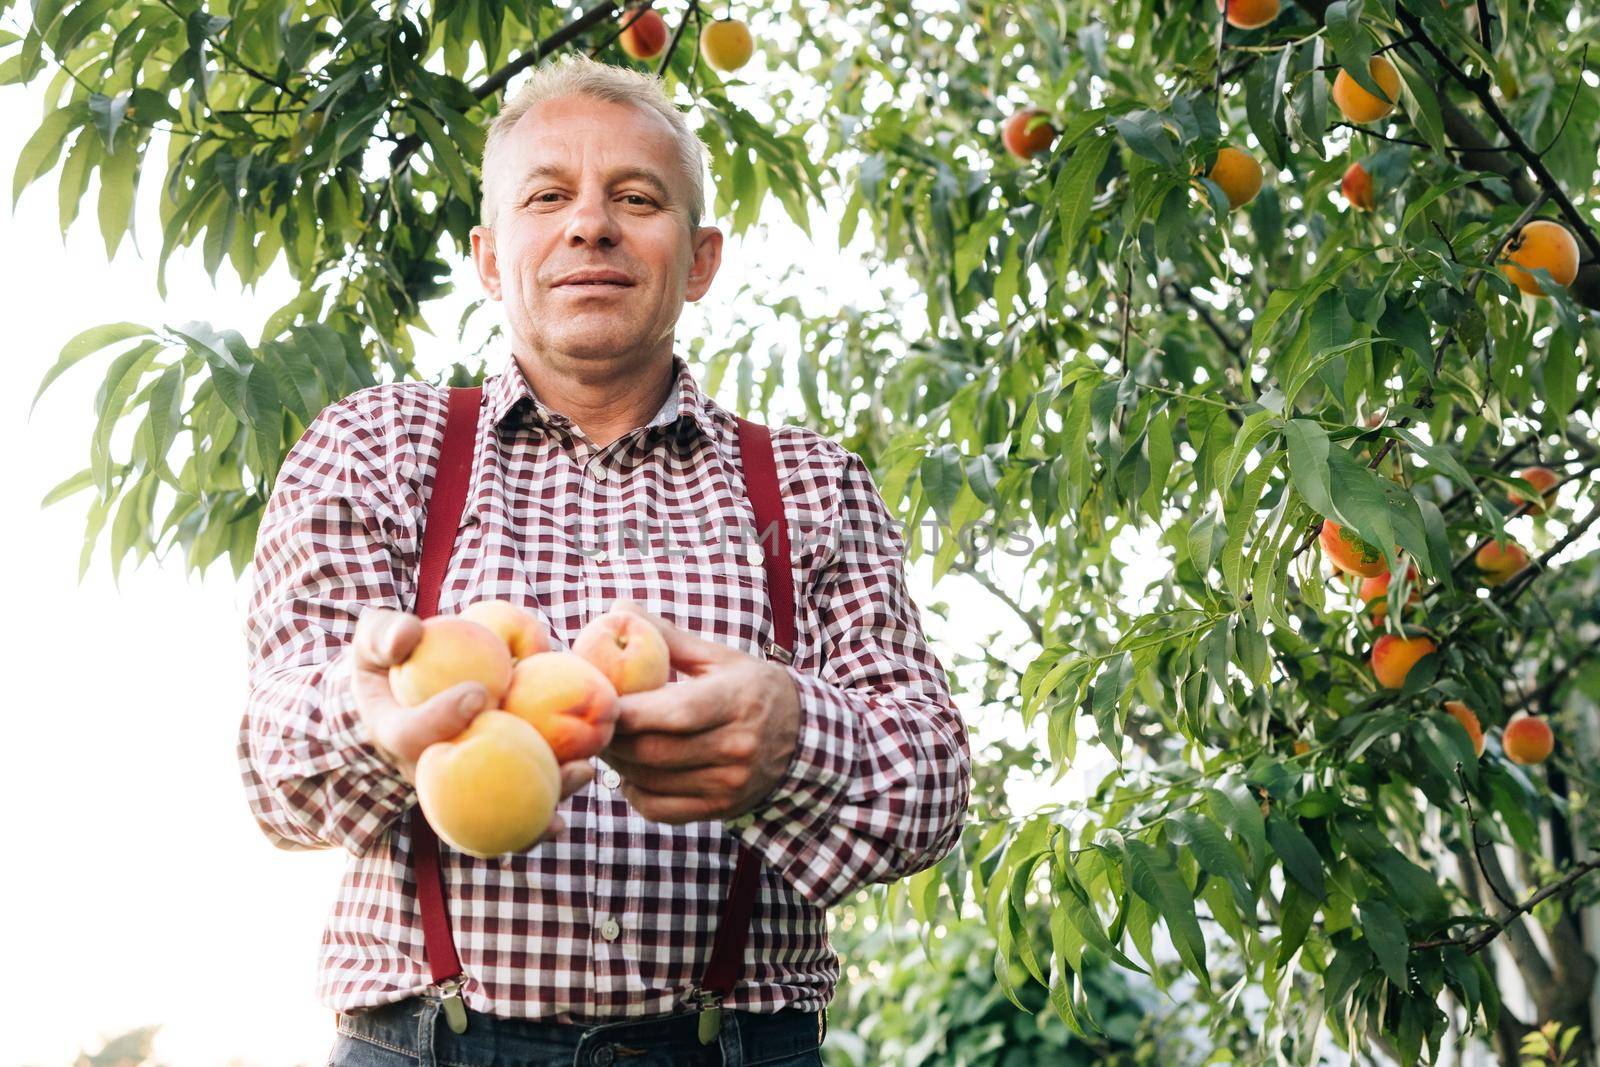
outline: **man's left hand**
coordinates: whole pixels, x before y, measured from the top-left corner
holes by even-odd
[[[625,600],[616,605],[650,620],[665,638],[671,663],[685,679],[653,690],[621,696],[615,736],[601,757],[624,778],[623,795],[640,814],[654,821],[672,824],[736,817],[758,806],[775,788],[790,766],[798,736],[800,716],[799,695],[786,668],[725,645],[703,639]]]

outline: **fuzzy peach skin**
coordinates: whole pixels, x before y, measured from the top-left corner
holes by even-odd
[[[1325,520],[1319,534],[1319,541],[1326,557],[1338,570],[1365,578],[1375,578],[1389,569],[1381,551],[1332,520]]]
[[[1392,634],[1384,634],[1375,641],[1372,650],[1370,660],[1374,675],[1381,686],[1391,689],[1401,689],[1412,667],[1425,656],[1437,650],[1437,645],[1432,639],[1424,636],[1404,637]]]
[[[503,702],[504,709],[536,727],[562,763],[594,756],[610,743],[618,715],[618,694],[608,678],[588,660],[572,651],[549,651],[523,659],[514,666],[511,684]]]
[[[457,737],[429,745],[417,760],[416,783],[419,804],[433,831],[454,849],[483,859],[526,850],[538,841],[550,824],[561,795],[561,773],[554,753],[538,731],[520,717],[496,708],[480,712]]]
[[[1519,712],[1509,721],[1502,734],[1502,747],[1508,759],[1517,764],[1532,765],[1542,763],[1551,755],[1554,745],[1554,735],[1545,719]]]
[[[1527,513],[1531,515],[1543,515],[1548,505],[1555,500],[1555,487],[1560,480],[1559,475],[1550,468],[1541,466],[1531,466],[1517,472],[1518,477],[1534,486],[1541,495],[1541,499],[1530,503],[1519,491],[1511,490],[1508,494],[1508,501],[1514,508],[1528,503]]]
[[[1446,712],[1462,724],[1473,744],[1476,755],[1481,756],[1484,750],[1484,736],[1479,719],[1474,711],[1463,702],[1458,700],[1446,700],[1443,705]]]
[[[573,643],[572,650],[597,667],[609,679],[618,696],[657,688],[667,683],[670,673],[669,652],[665,641],[657,629],[641,616],[614,607],[584,627]]]
[[[1485,544],[1475,553],[1474,561],[1485,585],[1498,586],[1510,580],[1528,564],[1528,555],[1522,547],[1514,542],[1490,542]]]
[[[464,681],[476,681],[483,684],[487,692],[487,707],[497,707],[511,679],[512,656],[505,642],[494,632],[481,624],[456,616],[432,616],[422,620],[422,636],[406,658],[389,669],[389,681],[395,699],[404,706],[420,705],[436,694]]]
[[[476,602],[459,613],[458,617],[479,623],[497,634],[507,645],[514,661],[539,653],[549,651],[551,647],[548,629],[537,615],[508,600],[496,599]]]

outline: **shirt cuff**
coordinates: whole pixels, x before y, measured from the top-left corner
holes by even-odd
[[[815,858],[817,846],[845,798],[855,760],[859,714],[845,690],[791,666],[784,667],[793,681],[799,698],[799,724],[796,745],[789,767],[769,797],[753,811],[725,823],[729,830],[782,871]]]

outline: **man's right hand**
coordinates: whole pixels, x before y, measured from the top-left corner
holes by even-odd
[[[359,616],[354,637],[353,695],[373,746],[407,782],[415,785],[416,760],[429,745],[455,737],[484,709],[487,692],[481,682],[468,681],[452,687],[413,707],[399,704],[390,687],[389,669],[407,658],[420,640],[423,630],[421,617],[398,609],[370,607]],[[593,778],[594,768],[587,760],[561,764],[561,801],[578,791]],[[565,828],[558,815],[540,840],[547,840]]]

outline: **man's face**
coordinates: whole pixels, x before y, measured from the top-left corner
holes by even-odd
[[[673,331],[685,301],[697,301],[707,290],[720,263],[722,233],[710,225],[689,233],[689,187],[670,128],[662,117],[644,109],[574,95],[531,107],[502,143],[498,214],[494,227],[474,226],[471,245],[481,281],[491,298],[503,300],[516,351],[558,360],[601,361],[621,358],[636,364],[671,348]],[[584,274],[601,274],[602,280],[583,282]]]

